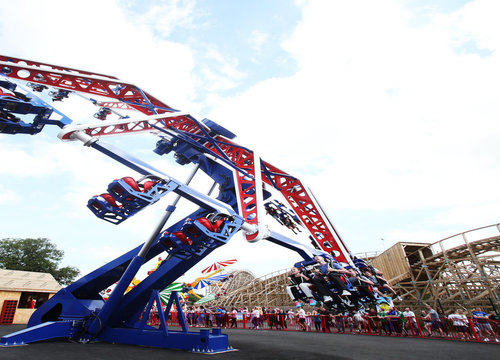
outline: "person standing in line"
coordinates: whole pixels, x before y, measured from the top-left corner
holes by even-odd
[[[490,341],[489,337],[490,337],[495,340],[495,335],[491,326],[489,322],[488,314],[482,311],[481,307],[476,307],[474,311],[472,313],[472,317],[475,323],[475,324],[479,330],[479,333],[483,335],[484,337],[484,341]]]
[[[306,317],[306,313],[304,309],[302,308],[300,308],[297,312],[298,323],[300,328],[302,331],[306,331],[306,323],[305,325]]]
[[[289,309],[287,313],[287,320],[290,326],[293,326],[295,318],[295,315],[293,311],[291,310],[293,309]]]
[[[333,316],[335,316],[335,325],[339,333],[345,333],[345,326],[344,315],[343,313],[339,313]]]
[[[263,328],[264,327],[264,323],[266,319],[266,314],[264,310],[266,309],[262,307],[258,307],[259,313],[259,327]]]
[[[278,321],[281,329],[287,329],[287,324],[286,317],[287,315],[285,311],[279,308],[277,309],[278,317]]]
[[[308,331],[312,331],[312,325],[313,321],[311,312],[307,312],[306,315],[306,326],[308,330]]]
[[[464,340],[467,338],[468,330],[467,318],[463,315],[461,309],[457,309],[456,312],[452,313],[448,315],[448,319],[452,321],[453,326],[457,333],[460,338]]]
[[[206,326],[205,321],[205,314],[206,316],[205,310],[203,306],[200,306],[197,311],[198,312],[197,323],[197,327],[204,327]]]
[[[238,311],[233,307],[231,311],[231,323],[230,327],[233,328],[237,328],[237,315]]]
[[[252,312],[251,315],[251,322],[252,324],[251,328],[258,329],[259,329],[260,317],[260,312],[258,307],[255,307]]]
[[[404,313],[403,311],[403,316],[405,320],[405,327],[407,332],[410,331],[413,336],[417,335],[419,333],[418,328],[418,326],[415,315],[413,311],[411,311],[409,307],[406,307]]]
[[[312,314],[312,316],[316,332],[317,331],[321,331],[321,316],[315,309]]]
[[[439,315],[436,310],[435,310],[429,305],[427,305],[426,308],[428,312],[427,316],[429,320],[430,318],[431,324],[431,328],[433,331],[438,330],[441,336],[445,336],[441,325],[441,321]]]

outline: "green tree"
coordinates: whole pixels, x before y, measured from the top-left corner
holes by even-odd
[[[0,268],[13,270],[51,273],[57,281],[64,285],[70,284],[78,276],[80,272],[77,268],[69,266],[59,268],[59,264],[63,258],[64,252],[56,247],[49,239],[43,238],[31,239],[33,238],[19,239],[4,238],[0,242]]]

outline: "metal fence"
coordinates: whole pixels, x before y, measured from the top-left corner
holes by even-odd
[[[418,317],[385,316],[387,317],[371,316],[309,315],[302,319],[298,318],[296,314],[278,313],[270,313],[255,317],[250,314],[238,313],[235,318],[231,313],[220,314],[208,312],[194,312],[186,314],[186,321],[189,327],[195,327],[208,328],[212,327],[242,329],[285,331],[298,331],[332,333],[358,334],[378,336],[383,336],[425,338],[437,338],[450,340],[495,343],[500,344],[500,320],[480,320],[468,318],[462,322],[457,323],[447,318],[432,321]],[[178,312],[172,312],[169,316],[167,322],[167,326],[179,326]],[[149,323],[152,326],[159,326],[159,315],[152,311]]]

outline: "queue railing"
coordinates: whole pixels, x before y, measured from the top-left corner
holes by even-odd
[[[461,322],[445,318],[434,320],[419,317],[355,315],[351,316],[337,315],[308,315],[302,320],[294,313],[267,313],[257,316],[238,312],[235,316],[230,313],[196,312],[187,312],[186,320],[189,327],[211,327],[259,330],[296,331],[353,334],[383,336],[425,338],[438,338],[450,340],[495,343],[500,344],[500,320],[480,320],[468,318]],[[167,320],[167,326],[179,326],[178,312],[171,312]],[[153,326],[159,326],[159,317],[156,311],[152,311],[149,324]]]

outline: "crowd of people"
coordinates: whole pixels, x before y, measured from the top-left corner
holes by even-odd
[[[416,315],[409,307],[400,310],[393,303],[393,299],[402,300],[384,278],[382,273],[362,260],[354,259],[354,266],[337,262],[334,258],[327,256],[315,256],[313,260],[295,264],[288,275],[287,293],[295,303],[295,308],[289,309],[265,307],[260,306],[237,308],[190,306],[183,308],[189,326],[196,327],[247,328],[252,329],[289,330],[349,333],[365,333],[383,335],[433,337],[453,337],[457,339],[500,342],[499,316],[494,313],[487,314],[477,307],[467,315],[462,308],[448,314],[439,313],[430,306]]]
[[[311,305],[321,304],[335,313],[344,313],[348,311],[356,311],[376,305],[379,299],[384,299],[388,304],[392,304],[392,298],[401,299],[395,291],[389,284],[380,271],[367,264],[363,260],[355,259],[354,266],[337,262],[334,258],[320,255],[315,255],[312,261],[305,261],[295,264],[288,276],[289,283],[285,290],[298,307],[303,303]]]
[[[219,307],[189,306],[185,306],[183,310],[186,318],[187,324],[193,327],[209,327],[232,328],[237,328],[237,320],[238,314],[242,312],[234,307],[228,310],[224,307]]]
[[[446,314],[437,311],[429,305],[417,314],[408,307],[400,309],[394,305],[392,298],[402,300],[384,278],[381,272],[361,260],[354,259],[354,267],[347,264],[342,264],[327,256],[315,256],[313,260],[295,264],[288,275],[287,293],[295,303],[295,308],[265,307],[260,306],[236,308],[193,306],[185,306],[183,310],[189,326],[196,327],[244,328],[251,329],[317,331],[318,332],[358,333],[395,336],[439,337],[473,341],[500,342],[500,317],[495,312],[488,314],[477,308],[468,313],[463,308]]]
[[[391,307],[386,310],[371,308],[366,311],[360,311],[341,313],[333,313],[323,306],[306,311],[303,307],[285,309],[277,307],[250,307],[236,308],[193,306],[185,306],[183,310],[188,325],[192,327],[202,327],[241,328],[259,330],[288,330],[320,332],[362,334],[396,336],[432,337],[451,338],[457,340],[464,340],[490,342],[500,342],[500,317],[494,312],[487,314],[479,307],[474,309],[467,314],[463,309],[458,309],[447,315],[440,313],[429,305],[417,315],[408,307],[400,310],[396,307]]]

